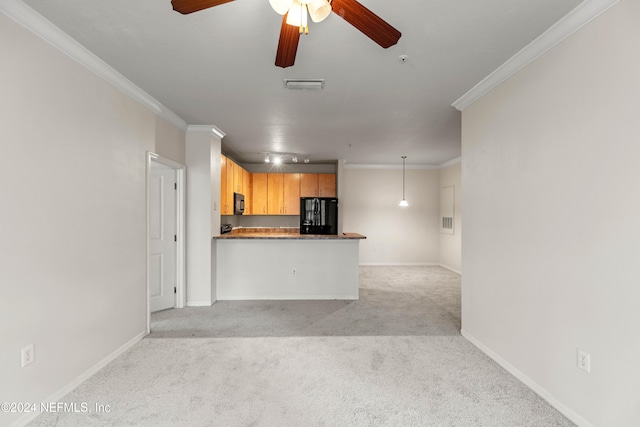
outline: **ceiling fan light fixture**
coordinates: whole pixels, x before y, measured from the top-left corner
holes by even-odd
[[[329,16],[332,10],[330,4],[328,0],[311,0],[308,5],[309,14],[313,22],[317,23],[321,22]]]
[[[269,0],[269,2],[271,6],[278,14],[283,15],[287,13],[291,7],[293,2],[293,0]]]
[[[286,23],[289,25],[301,28],[301,33],[304,28],[308,29],[307,12],[307,8],[305,4],[301,4],[298,0],[293,0],[292,4],[287,15]]]

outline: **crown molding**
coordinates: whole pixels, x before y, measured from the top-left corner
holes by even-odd
[[[377,169],[381,170],[384,169],[402,169],[402,165],[378,164],[353,164],[347,163],[342,159],[344,169]],[[456,164],[461,163],[461,157],[458,157],[443,163],[436,165],[406,165],[406,169],[423,170],[437,170],[452,166]]]
[[[189,132],[200,132],[211,133],[220,139],[224,138],[227,135],[221,130],[213,125],[188,125],[186,131]]]
[[[499,67],[453,103],[452,106],[462,111],[540,56],[546,52],[617,3],[620,0],[586,0],[570,12]]]
[[[343,167],[346,169],[363,169],[386,170],[395,170],[397,169],[402,170],[402,165],[382,164],[355,164],[345,163]],[[406,170],[434,170],[439,169],[439,165],[417,165],[406,165]]]
[[[461,157],[458,157],[438,165],[438,169],[442,169],[461,163]]]
[[[183,131],[187,130],[187,123],[181,118],[150,95],[130,81],[74,39],[53,24],[41,15],[21,1],[17,0],[0,0],[0,11],[16,22],[41,38],[105,80],[154,113]]]

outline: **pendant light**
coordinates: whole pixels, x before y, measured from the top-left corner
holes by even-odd
[[[401,156],[403,163],[403,195],[402,199],[399,204],[399,206],[403,207],[407,207],[408,205],[408,203],[405,198],[405,161],[407,156]]]

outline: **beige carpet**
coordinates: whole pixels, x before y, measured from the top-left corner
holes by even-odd
[[[146,338],[68,395],[63,401],[111,406],[110,412],[44,414],[29,425],[36,426],[470,426],[572,426],[571,422],[460,336],[460,276],[438,267],[362,267],[360,301],[222,301],[209,308],[190,308],[160,312],[152,316],[152,333]]]

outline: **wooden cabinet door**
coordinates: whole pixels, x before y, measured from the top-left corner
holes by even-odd
[[[232,165],[236,164],[230,159],[223,155],[221,157],[221,178],[220,201],[220,211],[221,215],[233,215],[233,205],[234,201],[233,196],[233,174],[234,170]]]
[[[243,184],[243,173],[242,175],[243,168],[238,165],[237,163],[233,162],[233,184],[232,189],[233,187],[233,192],[236,192],[242,194]]]
[[[318,174],[318,197],[336,197],[336,174]]]
[[[252,215],[252,205],[251,201],[252,199],[251,194],[252,192],[251,173],[244,169],[242,171],[243,178],[242,180],[243,184],[242,193],[244,196],[245,204],[245,208],[244,215]]]
[[[300,197],[318,197],[318,174],[310,174],[304,173],[300,175]]]
[[[283,213],[286,215],[299,215],[300,211],[300,189],[301,179],[299,173],[286,173],[284,176],[284,181],[283,202],[284,208]]]
[[[257,215],[267,215],[267,200],[268,190],[267,173],[253,173],[252,176],[252,214]],[[246,204],[246,198],[245,201]]]
[[[267,214],[272,215],[280,215],[284,214],[283,210],[283,198],[284,194],[283,190],[284,184],[284,178],[282,173],[267,173]]]
[[[223,215],[233,215],[234,211],[233,178],[233,174],[234,170],[233,165],[235,164],[231,159],[227,158],[226,178],[226,182],[225,191],[227,195],[227,202],[224,208]]]
[[[222,215],[226,214],[226,206],[228,205],[227,180],[227,157],[223,155],[221,157],[221,170],[220,177],[221,181],[220,196],[220,211]]]

